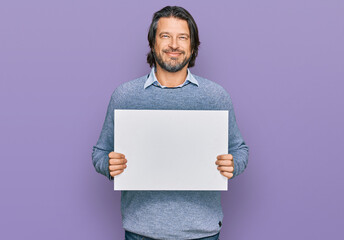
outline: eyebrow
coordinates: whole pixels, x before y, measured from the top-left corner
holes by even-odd
[[[162,32],[158,35],[161,36],[163,34],[171,34],[168,32]],[[181,33],[177,35],[187,35],[185,36],[189,37],[189,34],[185,33]]]

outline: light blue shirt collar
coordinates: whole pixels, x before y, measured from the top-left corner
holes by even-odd
[[[155,75],[155,67],[152,67],[151,71],[148,78],[147,79],[144,85],[144,89],[153,84],[154,85],[163,88],[169,88],[161,85],[158,81]],[[183,83],[175,87],[182,87],[189,83],[190,82],[198,86],[199,86],[198,82],[195,78],[191,73],[188,67],[187,70],[187,75],[186,79]]]

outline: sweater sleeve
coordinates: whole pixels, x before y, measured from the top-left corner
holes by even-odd
[[[228,119],[229,125],[228,132],[229,130],[228,137],[228,153],[232,155],[233,156],[234,166],[234,170],[232,179],[242,173],[245,169],[248,163],[249,149],[242,137],[242,136],[236,122],[236,119],[234,110],[231,98],[229,94],[227,94],[227,100],[226,102],[229,113]]]
[[[112,95],[109,103],[106,115],[99,138],[95,146],[93,146],[92,159],[93,164],[97,172],[106,176],[110,180],[115,179],[110,175],[108,167],[109,167],[109,159],[108,154],[114,150],[114,115],[115,103]]]

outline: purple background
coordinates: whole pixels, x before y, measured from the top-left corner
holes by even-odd
[[[167,5],[179,5],[184,7],[194,16],[199,28],[201,45],[196,65],[191,72],[219,83],[231,94],[240,130],[250,149],[249,164],[244,173],[229,182],[229,191],[222,193],[224,219],[221,233],[222,239],[242,240],[253,239],[343,239],[343,172],[344,72],[344,2],[339,0],[239,1],[73,1],[69,0],[51,1],[9,1],[0,2],[0,36],[1,172],[0,239],[123,239],[120,208],[120,192],[113,191],[113,183],[95,171],[91,159],[91,153],[100,133],[110,95],[119,84],[147,74],[150,70],[145,58],[148,51],[147,32],[153,13]]]

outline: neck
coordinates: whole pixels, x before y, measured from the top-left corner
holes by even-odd
[[[163,69],[157,64],[156,67],[156,72],[155,74],[157,79],[162,86],[171,87],[175,87],[181,84],[186,80],[187,74],[187,64],[184,68],[177,72],[169,72]]]

